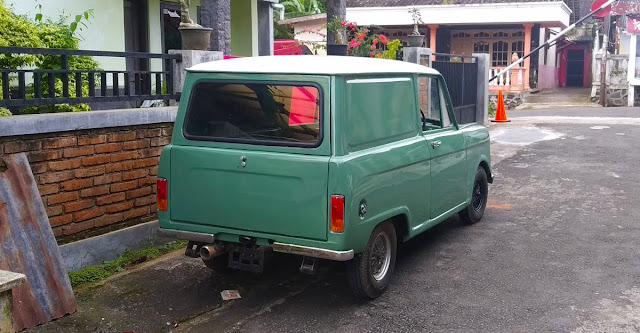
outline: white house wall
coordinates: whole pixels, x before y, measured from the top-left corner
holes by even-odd
[[[495,4],[480,4],[392,7],[359,7],[347,8],[346,19],[362,25],[378,25],[383,26],[406,25],[412,23],[411,15],[408,10],[415,7],[420,10],[423,21],[427,24],[466,25],[489,24],[506,24],[539,23],[546,26],[565,27],[569,25],[571,10],[562,2],[552,2],[505,3]]]
[[[545,60],[545,48],[541,49],[538,58],[539,62],[538,67],[538,88],[548,89],[558,87],[559,73],[559,67],[557,61],[556,45],[553,45],[548,48],[546,52],[546,63]],[[540,30],[540,34],[539,46],[546,42],[545,37],[545,27]]]

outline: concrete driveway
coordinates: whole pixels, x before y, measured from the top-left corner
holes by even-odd
[[[242,272],[222,274],[209,272],[199,260],[187,258],[176,253],[77,292],[80,310],[75,314],[32,330],[38,332],[413,332],[640,332],[640,268],[638,264],[640,229],[640,110],[636,109],[531,110],[509,111],[511,123],[492,125],[495,182],[490,187],[490,202],[483,221],[467,228],[455,217],[407,243],[401,248],[392,285],[381,298],[368,302],[357,301],[350,294],[340,264],[328,263],[316,277],[297,273],[297,257],[278,257],[262,277]],[[239,289],[243,299],[221,302],[219,292],[225,289]]]

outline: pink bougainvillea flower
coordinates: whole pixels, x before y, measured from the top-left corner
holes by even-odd
[[[376,48],[375,44],[374,46],[373,44],[370,48],[370,50],[375,50]]]
[[[341,26],[345,26],[346,24],[346,22],[344,21],[342,21],[340,22]]]
[[[360,33],[358,33],[357,36],[359,40],[364,40],[366,36],[366,33],[362,32]]]
[[[370,54],[370,57],[374,57],[374,53],[372,51]]]
[[[373,45],[376,45],[378,43],[378,39],[374,38],[372,42]]]
[[[356,48],[359,44],[359,42],[355,39],[351,39],[348,44],[350,48]]]
[[[380,40],[383,44],[387,44],[389,40],[388,39],[387,37],[383,35],[379,35]]]

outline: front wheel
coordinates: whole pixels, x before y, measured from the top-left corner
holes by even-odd
[[[375,299],[383,293],[391,281],[394,269],[396,257],[397,243],[396,232],[393,224],[389,222],[384,222],[376,227],[371,235],[364,252],[356,255],[351,261],[347,262],[347,278],[350,286],[355,295],[361,298]]]
[[[463,223],[468,224],[473,224],[481,220],[487,204],[488,192],[488,181],[486,172],[483,167],[478,167],[474,181],[472,191],[471,202],[464,210],[459,213],[459,215]]]

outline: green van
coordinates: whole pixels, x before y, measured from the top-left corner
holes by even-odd
[[[230,59],[197,65],[188,70],[171,142],[162,152],[157,182],[158,214],[161,234],[190,241],[185,254],[202,259],[212,269],[234,268],[259,272],[263,270],[265,250],[302,255],[301,271],[314,272],[318,258],[346,262],[348,281],[355,294],[364,298],[375,298],[382,294],[392,278],[398,245],[456,214],[467,224],[481,220],[487,203],[488,185],[492,180],[488,130],[479,124],[457,125],[443,77],[435,69],[400,61],[351,57],[278,56]]]

